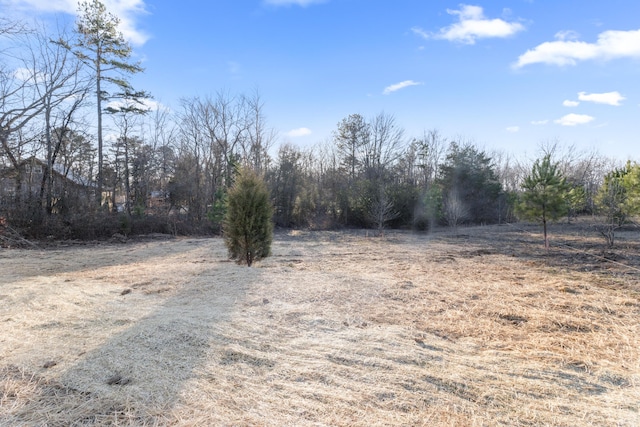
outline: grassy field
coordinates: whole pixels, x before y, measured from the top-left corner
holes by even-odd
[[[538,227],[492,226],[437,232],[428,236],[394,231],[381,238],[368,237],[366,231],[277,233],[272,256],[249,269],[228,261],[222,239],[149,239],[123,244],[62,244],[46,249],[0,249],[0,426],[136,425],[238,426],[640,426],[640,232],[618,232],[618,247],[604,251],[603,240],[580,225],[552,227],[552,249],[546,253]]]

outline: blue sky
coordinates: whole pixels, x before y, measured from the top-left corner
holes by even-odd
[[[157,101],[177,111],[181,97],[206,96],[222,90],[232,94],[261,92],[268,121],[281,139],[304,147],[330,138],[339,120],[355,112],[370,118],[383,111],[394,115],[409,137],[421,135],[424,130],[438,129],[444,136],[474,141],[489,150],[498,149],[517,155],[535,155],[540,144],[555,141],[584,150],[596,149],[603,155],[640,161],[640,3],[636,0],[582,1],[520,0],[461,2],[457,1],[372,0],[104,0],[108,8],[122,18],[122,29],[147,71],[133,80],[136,87],[151,92]],[[0,0],[0,14],[72,21],[77,3],[72,0]]]

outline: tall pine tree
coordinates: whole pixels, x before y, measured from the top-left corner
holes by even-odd
[[[79,36],[74,46],[64,45],[70,50],[90,69],[95,83],[95,90],[97,110],[98,168],[97,178],[98,196],[98,201],[101,202],[104,181],[103,168],[103,126],[102,122],[103,102],[116,98],[141,99],[148,95],[143,92],[137,92],[133,89],[126,76],[144,71],[139,63],[131,61],[132,48],[118,29],[119,19],[107,10],[104,4],[98,0],[89,0],[79,3],[78,16],[76,24],[76,32]],[[110,85],[115,91],[110,92],[106,90]]]

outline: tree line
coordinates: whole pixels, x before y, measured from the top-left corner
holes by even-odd
[[[462,138],[449,138],[432,129],[410,138],[392,114],[382,112],[372,117],[352,113],[337,123],[330,139],[304,149],[280,140],[266,120],[265,103],[258,92],[237,95],[222,90],[210,96],[183,98],[175,111],[164,107],[149,108],[151,95],[130,85],[129,77],[145,70],[131,58],[131,48],[117,29],[118,21],[99,0],[81,2],[74,31],[51,34],[44,28],[30,28],[0,17],[0,217],[17,230],[31,237],[86,238],[106,237],[116,233],[220,233],[228,207],[228,195],[240,167],[250,168],[267,183],[273,209],[273,222],[279,227],[339,228],[344,227],[369,227],[381,233],[388,227],[423,230],[439,225],[485,224],[502,223],[522,218],[539,220],[543,225],[564,216],[568,222],[582,213],[602,216],[595,225],[612,246],[615,232],[638,212],[640,169],[636,163],[621,165],[594,152],[579,152],[556,143],[542,144],[537,160],[521,160],[502,152],[493,152]],[[104,138],[105,129],[115,137]]]

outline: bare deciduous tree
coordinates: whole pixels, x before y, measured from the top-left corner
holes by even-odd
[[[16,170],[20,168],[21,156],[24,144],[31,139],[11,138],[25,130],[30,123],[41,119],[47,157],[47,173],[49,183],[57,151],[52,138],[52,129],[67,126],[73,115],[79,107],[83,99],[84,87],[78,76],[78,65],[59,45],[50,43],[43,31],[33,31],[18,33],[14,30],[16,55],[12,56],[13,60],[11,64],[1,64],[0,75],[0,143],[4,155]],[[47,205],[50,210],[50,187],[47,193]],[[61,121],[56,123],[56,117]]]
[[[267,129],[262,110],[262,102],[257,94],[252,99],[242,95],[232,96],[225,92],[218,92],[215,97],[183,99],[182,110],[179,116],[178,138],[179,142],[178,156],[192,165],[188,168],[184,169],[180,173],[193,173],[192,177],[188,182],[180,183],[182,189],[179,193],[184,195],[190,194],[188,205],[189,215],[199,220],[205,217],[209,206],[213,206],[223,198],[225,193],[232,184],[237,169],[240,164],[245,163],[258,170],[265,170],[269,164],[269,156],[267,151],[273,142],[273,135]],[[181,160],[180,165],[186,165]]]
[[[451,189],[447,196],[443,201],[443,207],[444,215],[448,225],[451,227],[456,228],[466,220],[468,220],[470,216],[470,210],[468,206],[460,196],[457,189]]]
[[[379,236],[383,236],[385,227],[387,223],[399,217],[400,213],[395,208],[393,202],[385,190],[384,186],[380,186],[377,193],[374,196],[370,203],[368,214],[369,220],[377,231]]]
[[[384,113],[380,113],[368,123],[369,137],[365,139],[362,149],[363,153],[363,163],[366,177],[371,180],[377,180],[383,178],[384,174],[400,157],[404,149],[405,144],[404,135],[404,129],[398,126],[394,116]]]
[[[243,157],[250,166],[258,173],[265,173],[270,165],[270,160],[269,151],[272,147],[276,138],[276,134],[274,130],[267,127],[264,111],[264,104],[259,93],[256,91],[252,97],[247,98],[247,118],[249,121],[247,128],[247,137],[241,140]]]

